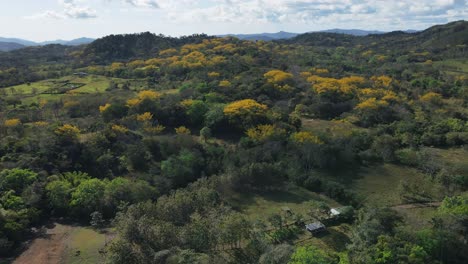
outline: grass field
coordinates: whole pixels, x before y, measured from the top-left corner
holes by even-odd
[[[466,59],[455,59],[451,60],[447,60],[434,62],[434,66],[439,69],[455,75],[466,74],[468,75],[468,60]]]
[[[131,80],[94,75],[90,75],[82,77],[73,75],[55,79],[51,79],[8,87],[2,88],[6,93],[7,96],[20,96],[24,104],[28,104],[42,100],[40,99],[45,99],[49,101],[57,100],[67,93],[49,94],[55,89],[66,89],[68,93],[88,93],[90,94],[98,92],[104,92],[109,87],[111,82],[113,82],[120,85],[124,83],[130,83],[130,89],[139,90],[144,89],[146,82],[143,80]]]
[[[427,147],[423,149],[432,156],[435,160],[437,162],[444,165],[444,166],[448,167],[457,172],[460,173],[468,174],[468,150],[464,148],[452,148],[448,149],[430,148]]]
[[[104,260],[104,256],[99,253],[100,249],[104,248],[106,241],[106,234],[96,232],[96,231],[90,228],[84,227],[80,227],[72,230],[70,234],[64,254],[64,263],[74,264],[91,263],[102,263]]]
[[[399,186],[401,181],[405,180],[409,182],[417,182],[421,184],[426,184],[426,179],[424,179],[424,175],[419,172],[416,169],[392,164],[383,164],[381,165],[376,165],[362,169],[358,174],[358,178],[351,186],[357,193],[357,194],[363,198],[366,205],[380,207],[397,205],[403,203],[399,194]]]
[[[230,196],[229,202],[237,209],[244,213],[251,220],[264,220],[276,213],[281,213],[283,208],[288,207],[292,212],[304,215],[311,208],[310,201],[323,201],[332,207],[340,205],[337,202],[325,196],[312,192],[300,187],[292,186],[283,191],[272,191],[261,193],[243,193],[245,194],[235,193]]]
[[[109,232],[105,233],[98,232],[88,227],[61,224],[57,223],[53,223],[44,230],[44,235],[32,240],[28,248],[17,258],[11,263],[16,264],[28,264],[32,263],[39,264],[59,264],[63,263],[72,264],[99,263],[104,263],[104,256],[98,252],[113,238],[113,234]]]

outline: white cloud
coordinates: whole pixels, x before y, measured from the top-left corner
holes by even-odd
[[[151,8],[160,8],[160,7],[157,1],[153,0],[123,0],[127,3],[131,5],[136,7]]]
[[[97,17],[97,12],[93,9],[87,6],[82,5],[83,0],[60,0],[58,1],[62,8],[62,11],[49,10],[36,14],[25,17],[28,19],[39,19],[43,18],[64,19],[68,18],[73,19],[86,19],[93,18]]]
[[[277,24],[281,23],[298,24],[319,24],[323,27],[338,26],[342,27],[357,26],[365,28],[375,28],[384,26],[388,28],[390,24],[397,24],[404,27],[406,23],[427,25],[431,18],[437,18],[436,23],[449,21],[460,17],[468,11],[468,0],[420,0],[416,1],[406,0],[287,0],[211,0],[209,5],[205,4],[188,7],[181,5],[173,5],[169,7],[162,4],[165,0],[160,0],[161,6],[170,22],[189,23],[199,22],[203,23],[220,22],[243,24]]]
[[[468,0],[327,0],[102,0],[106,2],[113,2],[112,6],[119,5],[126,8],[128,14],[135,9],[142,9],[149,12],[160,12],[159,18],[170,24],[183,24],[190,25],[196,23],[226,23],[242,25],[278,25],[283,24],[313,26],[322,28],[339,27],[347,28],[353,27],[385,29],[391,27],[406,28],[420,26],[420,28],[436,23],[442,23],[456,19],[466,19],[468,11]],[[87,5],[89,4],[98,9],[97,0],[58,0],[62,11],[46,11],[28,18],[52,18],[59,19],[70,18],[81,19],[97,17],[97,11]]]

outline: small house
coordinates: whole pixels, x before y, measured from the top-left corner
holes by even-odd
[[[77,72],[73,73],[73,75],[81,77],[84,77],[88,75],[88,73],[84,72]]]
[[[324,224],[320,222],[313,222],[315,223],[308,224],[305,226],[307,230],[308,231],[313,234],[321,232],[325,230],[326,228]]]
[[[331,208],[329,212],[330,217],[334,218],[338,218],[349,219],[353,217],[354,211],[353,207],[349,206],[345,206],[343,207],[335,208]]]

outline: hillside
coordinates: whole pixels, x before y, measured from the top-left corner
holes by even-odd
[[[427,49],[441,51],[455,49],[457,45],[468,45],[468,22],[464,21],[458,21],[443,25],[435,26],[420,32],[412,33],[407,33],[402,31],[398,31],[381,34],[373,34],[365,36],[360,36],[340,35],[321,33],[306,33],[286,41],[289,43],[297,43],[315,46],[330,46],[332,47],[358,45],[371,45],[375,46],[380,50],[384,50],[390,48],[398,49],[402,51],[409,50],[420,49],[418,50]]]
[[[235,38],[194,35],[176,38],[148,33],[113,35],[98,39],[87,45],[67,46],[56,44],[28,47],[0,54],[0,263],[84,263],[141,264],[153,263],[352,264],[382,263],[429,264],[468,264],[466,245],[468,210],[468,64],[466,49],[466,22],[460,21],[430,28],[418,33],[395,32],[362,36],[331,33],[308,33],[284,40],[252,41]]]
[[[6,52],[18,49],[24,48],[26,46],[17,43],[7,42],[0,42],[0,51]]]

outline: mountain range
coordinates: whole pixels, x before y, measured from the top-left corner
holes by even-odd
[[[92,43],[95,39],[89,38],[80,38],[67,41],[68,40],[59,40],[39,42],[35,42],[23,39],[15,38],[8,38],[0,37],[0,51],[10,51],[23,48],[29,46],[40,46],[52,44],[58,44],[68,46],[75,46]],[[275,33],[244,34],[232,34],[216,35],[220,37],[230,36],[238,38],[244,40],[252,40],[250,41],[262,40],[267,41],[283,39],[290,39],[302,34],[303,33],[295,33],[289,32],[282,31]],[[318,32],[329,33],[334,33],[350,35],[357,36],[364,36],[376,34],[384,34],[389,32],[379,31],[352,29],[330,29],[328,30],[309,32],[307,33],[314,33]],[[413,30],[408,30],[404,33],[414,33],[419,31]]]
[[[282,31],[275,33],[270,33],[248,34],[235,34],[217,35],[221,37],[228,36],[236,37],[243,40],[253,40],[251,41],[260,40],[268,41],[272,40],[287,39],[293,38],[304,33],[294,33]],[[384,34],[389,33],[384,31],[367,30],[353,29],[331,29],[327,30],[317,31],[306,32],[309,33],[333,33],[350,35],[357,36],[364,36],[376,34]],[[419,32],[416,30],[406,30],[405,33],[414,33]]]
[[[58,40],[39,42],[35,42],[23,39],[15,38],[8,38],[0,37],[0,51],[9,51],[22,48],[29,46],[40,46],[52,44],[57,44],[69,46],[75,46],[92,43],[95,39],[87,38],[79,38],[71,40]]]

